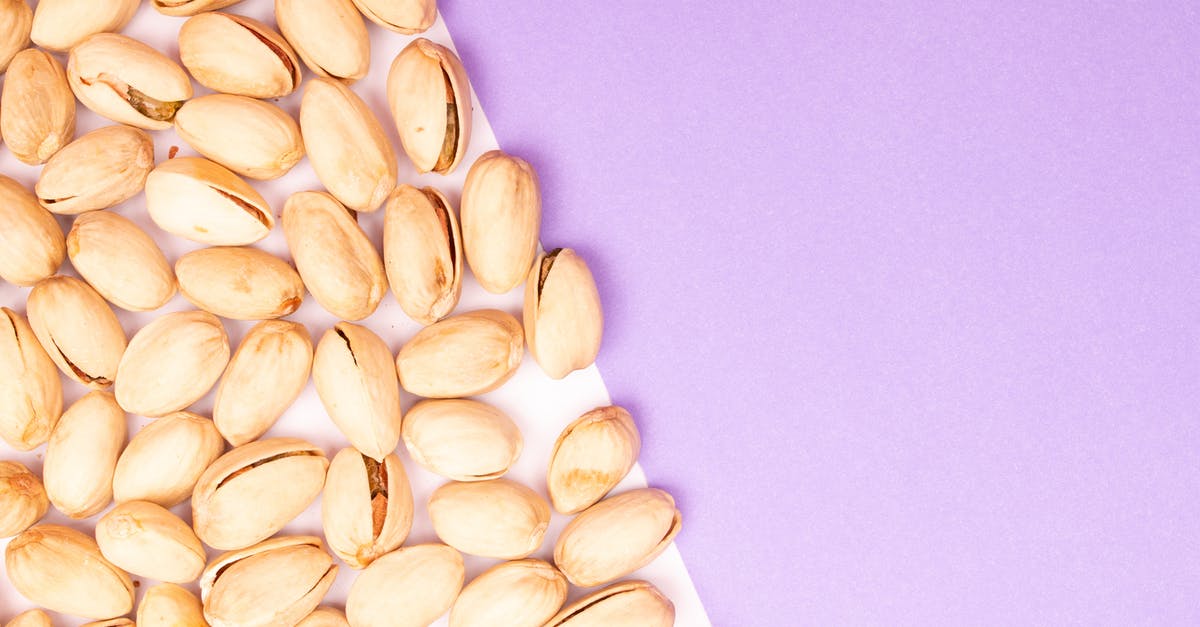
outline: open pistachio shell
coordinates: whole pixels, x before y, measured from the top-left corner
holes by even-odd
[[[653,585],[644,581],[626,581],[604,588],[582,598],[565,608],[545,624],[545,627],[671,627],[675,624],[675,606]]]
[[[51,358],[62,372],[74,381],[93,389],[103,389],[112,385],[127,342],[124,331],[114,312],[100,295],[85,282],[75,278],[61,275],[44,279],[36,284],[27,299],[27,311],[31,327]]]
[[[352,83],[366,76],[370,61],[370,39],[363,19],[350,0],[323,0],[317,3],[310,0],[275,0],[275,17],[283,34],[306,64],[317,75]]]
[[[212,627],[273,627],[277,625],[294,625],[315,610],[334,581],[338,569],[318,538],[305,536],[281,536],[246,548],[221,555],[211,562],[202,575],[200,585],[205,617]]]
[[[0,311],[0,437],[10,446],[20,451],[28,451],[46,442],[59,421],[63,403],[61,382],[58,371],[25,319],[10,309],[3,307]]]
[[[157,50],[137,40],[115,33],[100,33],[89,37],[71,49],[67,67],[67,77],[71,88],[80,101],[91,110],[116,122],[151,130],[162,130],[170,128],[176,112],[193,93],[190,79],[180,66]]]
[[[444,195],[431,187],[420,189],[407,185],[400,185],[387,202],[384,232],[384,262],[390,286],[402,309],[413,319],[426,325],[432,324],[449,314],[457,304],[461,295],[463,268],[462,240],[456,212]]]
[[[276,31],[262,22],[244,16],[215,12],[198,14],[188,19],[179,30],[179,47],[181,62],[199,83],[217,92],[260,98],[278,98],[290,94],[299,87],[301,80],[300,62],[290,44]]]
[[[379,462],[352,448],[346,448],[339,452],[330,464],[322,499],[322,521],[326,540],[334,553],[352,568],[363,569],[377,558],[399,547],[408,535],[412,523],[414,508],[412,492],[404,469],[398,456],[392,453]]]
[[[629,412],[620,407],[608,406],[589,411],[565,428],[555,443],[547,475],[547,488],[555,509],[564,514],[575,514],[589,507],[601,499],[625,477],[636,463],[640,450],[640,436]]]
[[[524,328],[530,352],[546,374],[555,379],[561,379],[576,370],[585,368],[593,364],[599,352],[603,329],[603,313],[594,279],[584,260],[571,249],[555,249],[538,257],[526,281],[524,308]]]
[[[41,205],[51,212],[62,215],[76,215],[95,210],[109,208],[133,197],[142,191],[147,177],[154,166],[154,146],[151,137],[144,130],[122,125],[114,125],[100,128],[84,135],[62,148],[48,161],[35,186],[35,192]]]
[[[325,333],[316,349],[313,364],[313,379],[322,403],[330,417],[339,429],[356,448],[375,460],[380,460],[393,452],[399,442],[402,418],[399,389],[391,354],[385,342],[377,335],[365,327],[342,321]]]
[[[470,137],[472,103],[469,81],[460,60],[451,50],[424,38],[417,38],[398,54],[390,68],[387,83],[387,94],[390,108],[405,151],[418,171],[448,174],[456,168],[466,153]]]
[[[210,160],[200,158],[180,157],[161,163],[148,176],[145,188],[148,212],[152,220],[165,231],[198,242],[215,246],[238,246],[253,243],[265,237],[274,226],[274,216],[265,199],[253,188],[231,171]]]

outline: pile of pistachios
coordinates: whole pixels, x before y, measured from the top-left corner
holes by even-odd
[[[672,626],[675,606],[649,582],[623,579],[662,554],[681,528],[673,497],[655,488],[610,494],[637,463],[641,440],[631,415],[619,406],[597,407],[566,427],[554,446],[544,485],[527,486],[505,477],[524,449],[522,433],[510,415],[473,397],[504,386],[528,353],[555,380],[595,363],[604,324],[597,289],[586,262],[570,248],[538,253],[542,205],[537,174],[526,160],[496,150],[470,163],[457,212],[443,190],[397,184],[398,160],[379,117],[350,86],[370,69],[369,22],[402,35],[422,34],[437,20],[436,0],[274,0],[275,25],[223,11],[240,0],[150,0],[157,12],[182,19],[177,58],[120,33],[139,10],[138,0],[11,0],[0,0],[0,141],[23,163],[43,166],[33,189],[0,174],[0,279],[30,289],[23,312],[0,307],[0,440],[19,452],[45,447],[41,477],[16,461],[0,461],[0,538],[7,538],[5,574],[20,594],[44,609],[88,619],[93,626],[426,626],[448,614],[452,627]],[[418,36],[394,58],[387,75],[387,108],[413,172],[447,175],[461,165],[470,142],[472,98],[465,67],[450,49]],[[350,445],[332,456],[303,438],[265,437],[312,379],[325,413]],[[284,176],[306,157],[324,190],[295,190],[278,215],[290,260],[253,246],[276,228],[276,212],[246,179],[265,181]],[[384,338],[364,323],[390,291],[405,314],[424,327],[393,354]],[[488,293],[504,294],[524,285],[523,321],[498,309],[457,311],[467,270]],[[155,238],[114,208],[144,192],[147,216],[163,233],[205,245],[170,262]],[[447,480],[419,509],[400,455],[401,442],[414,464]],[[304,324],[287,320],[309,296],[340,321],[315,340]],[[196,308],[160,315],[128,337],[115,311],[156,312],[179,294]],[[277,535],[319,498],[324,537]],[[341,561],[358,573],[343,609],[322,606]],[[198,156],[175,156],[156,163],[154,132],[172,128]],[[405,545],[416,516],[427,514],[440,543]],[[99,517],[92,533],[40,522],[52,507],[73,520]],[[76,137],[76,101],[113,124]],[[357,218],[383,208],[382,254]],[[48,613],[36,608],[9,620],[7,627],[51,626]],[[222,319],[257,321],[234,349]],[[464,554],[498,561],[467,584]],[[298,119],[269,101],[303,90]],[[553,510],[574,517],[556,540],[546,538]],[[65,409],[63,377],[89,392]],[[154,419],[125,443],[129,414]],[[215,390],[211,419],[193,406]],[[553,541],[553,563],[529,557]],[[596,589],[567,604],[570,586]],[[401,389],[423,399],[402,411]],[[193,98],[193,80],[215,93]],[[171,509],[190,504],[190,523]]]

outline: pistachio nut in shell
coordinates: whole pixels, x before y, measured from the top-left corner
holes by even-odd
[[[501,624],[511,627],[540,627],[559,611],[566,599],[568,588],[567,580],[550,564],[536,558],[499,563],[478,576],[465,587],[450,612],[449,627],[488,627]]]
[[[299,87],[301,80],[300,62],[290,44],[276,31],[262,22],[244,16],[215,12],[197,14],[185,22],[179,31],[179,52],[182,63],[198,82],[214,91],[257,98],[279,98],[289,94]]]
[[[640,436],[629,412],[621,407],[607,406],[589,411],[565,428],[554,445],[547,476],[547,486],[551,501],[557,511],[566,514],[575,514],[593,505],[619,484],[633,467],[640,453]]]
[[[67,51],[94,34],[121,30],[133,17],[140,5],[140,0],[109,0],[101,3],[91,0],[39,0],[32,19],[31,39],[38,47],[57,52]]]
[[[126,614],[133,608],[134,588],[129,576],[104,558],[94,540],[81,532],[59,525],[38,525],[27,530],[12,540],[6,548],[5,561],[9,579],[18,592],[34,603],[50,610],[92,619],[103,619]]]
[[[309,161],[324,187],[345,206],[355,211],[375,211],[395,188],[397,164],[396,156],[376,116],[361,98],[340,81],[326,78],[314,78],[307,83],[301,103],[299,121]]]
[[[585,510],[570,522],[558,538],[554,552],[554,562],[572,584],[582,587],[602,585],[629,574],[651,562],[668,547],[680,529],[681,517],[670,494],[658,489],[644,488],[629,491],[605,499]]]
[[[249,244],[265,238],[274,225],[274,217],[265,199],[253,188],[231,171],[216,163],[202,158],[180,157],[161,163],[148,176],[145,187],[148,211],[152,220],[165,231],[193,241],[215,246],[236,246]]]
[[[310,293],[327,311],[344,320],[358,321],[374,313],[388,288],[383,262],[379,254],[352,214],[332,196],[324,192],[306,191],[293,194],[286,202],[282,217],[283,231],[296,267]]]
[[[29,47],[33,12],[26,0],[0,0],[0,73],[4,73],[15,54]]]
[[[61,381],[56,367],[39,342],[26,320],[9,308],[0,308],[0,437],[10,446],[19,451],[28,451],[46,442],[60,417],[63,403]]]
[[[197,579],[205,567],[206,555],[203,547],[188,524],[160,505],[144,501],[129,501],[118,505],[103,516],[96,525],[95,536],[102,553],[110,562],[134,575],[171,583],[187,583]]]
[[[244,548],[268,538],[297,516],[313,502],[323,488],[328,462],[321,449],[303,440],[292,438],[274,438],[256,441],[234,449],[217,459],[202,475],[196,485],[192,498],[193,527],[202,541],[213,548],[228,550]]]
[[[63,66],[49,53],[32,48],[20,52],[13,57],[6,74],[0,104],[4,113],[0,120],[0,132],[13,155],[20,161],[30,166],[44,163],[71,141],[74,135],[76,110],[74,96],[71,92]]]
[[[190,79],[180,66],[160,52],[141,42],[119,34],[101,33],[90,37],[71,49],[67,67],[68,81],[77,98],[89,109],[116,122],[150,130],[163,130],[169,128],[178,109],[193,94]]]
[[[647,582],[634,580],[621,582],[597,591],[582,598],[565,608],[544,625],[547,627],[664,627],[672,627],[675,623],[675,611],[673,603],[654,586]]]
[[[458,481],[481,481],[499,477],[506,473],[523,451],[523,438],[517,425],[504,412],[488,404],[468,399],[421,400],[405,414],[402,429],[402,438],[413,460],[431,472]]]
[[[0,229],[0,278],[20,286],[29,286],[55,273],[66,256],[65,241],[62,231],[52,215],[38,205],[37,198],[19,183],[12,179],[0,174],[0,222],[5,228]]]
[[[334,608],[328,607],[319,607],[298,623],[296,627],[349,627],[349,624],[343,612]]]
[[[171,16],[193,16],[204,12],[215,11],[226,8],[241,2],[241,0],[152,0],[151,5],[160,13]]]
[[[208,623],[204,620],[202,605],[199,599],[188,590],[176,584],[163,583],[147,588],[137,609],[136,624],[145,627],[208,627]]]
[[[186,408],[207,394],[224,370],[229,360],[228,338],[219,319],[210,313],[201,311],[182,311],[167,314],[146,325],[132,337],[121,360],[114,389],[117,401],[130,413],[151,417],[158,417]]]
[[[135,627],[135,623],[130,619],[122,617],[86,623],[80,627]]]
[[[466,152],[470,137],[472,104],[470,84],[461,62],[452,51],[425,38],[418,38],[400,52],[391,65],[387,80],[387,94],[389,105],[405,151],[419,173],[434,172],[447,175],[458,166]]]
[[[90,517],[102,511],[113,500],[112,482],[116,464],[126,440],[126,415],[109,392],[93,391],[74,403],[63,413],[48,442],[43,465],[43,479],[48,498],[55,507],[70,518],[79,519]]]
[[[386,209],[383,243],[385,266],[389,283],[397,300],[407,315],[422,324],[429,325],[443,318],[455,308],[461,295],[463,259],[461,235],[455,211],[445,196],[431,187],[420,189],[401,184],[389,199]]]
[[[359,575],[351,586],[346,604],[346,613],[349,623],[357,627],[426,627],[449,610],[461,590],[466,575],[462,556],[451,547],[441,544],[423,544],[398,549],[376,560]]]
[[[341,321],[324,334],[316,348],[313,364],[313,380],[322,403],[330,417],[354,447],[375,460],[381,460],[395,449],[399,443],[402,417],[398,384],[390,351],[383,339],[365,327]]]
[[[442,541],[466,554],[502,559],[517,559],[525,557],[537,550],[541,545],[551,518],[550,507],[543,498],[531,489],[519,483],[506,479],[494,479],[481,482],[454,482],[442,485],[430,496],[428,508],[435,532]]]
[[[247,548],[223,554],[211,562],[202,575],[200,584],[205,617],[212,627],[261,627],[296,624],[316,608],[334,581],[338,569],[318,538],[305,536],[281,536]]]
[[[5,627],[53,627],[53,624],[48,614],[40,609],[31,609],[16,616],[5,625]]]
[[[428,30],[437,19],[437,0],[353,0],[356,7],[371,21],[387,29],[404,34],[416,34]]]
[[[213,247],[196,250],[184,255],[176,262],[175,272],[181,293],[197,307],[226,318],[238,320],[257,320],[278,318],[293,313],[302,303],[305,291],[301,278],[290,264],[262,250],[243,247]]]
[[[175,130],[186,143],[202,155],[245,177],[263,180],[278,178],[288,172],[304,156],[304,146],[296,120],[275,105],[249,97],[225,94],[214,94],[191,99],[180,108],[175,117]]]
[[[255,325],[244,337],[218,385],[213,413],[213,421],[221,435],[233,445],[238,446],[255,440],[268,430],[293,403],[306,386],[311,371],[314,351],[309,333],[302,324],[280,320],[267,320]]]
[[[407,476],[398,455],[389,454],[380,462],[352,448],[344,448],[330,462],[322,499],[322,522],[327,543],[332,551],[352,568],[363,569],[378,557],[399,547],[407,537],[412,524],[414,510],[413,497]]]
[[[48,512],[49,502],[41,480],[24,465],[13,461],[0,461],[0,539],[14,536],[38,522]]]
[[[95,290],[81,279],[59,275],[38,281],[27,298],[27,313],[31,327],[51,358],[62,372],[74,381],[93,389],[103,389],[112,385],[127,342],[123,328],[109,305]]]
[[[75,270],[99,293],[112,304],[129,311],[147,311],[158,309],[176,294],[176,283],[173,270],[155,241],[132,221],[114,212],[101,210],[87,212],[76,217],[66,239],[67,253]]]
[[[507,293],[523,281],[537,254],[541,217],[541,199],[539,181],[530,163],[495,149],[479,157],[470,168],[463,188],[460,209],[460,219],[466,260],[475,276],[486,290],[493,293]]]
[[[490,309],[455,315],[422,329],[400,349],[397,358],[397,371],[402,387],[413,394],[429,398],[457,398],[481,394],[495,389],[512,377],[520,363],[524,353],[523,332],[517,320],[505,312]]]
[[[573,371],[585,368],[593,364],[599,352],[603,329],[603,316],[599,296],[593,276],[582,258],[571,249],[556,249],[538,257],[527,278],[524,305],[524,326],[530,352],[546,374],[555,379],[561,379]]]
[[[362,17],[350,0],[325,0],[319,3],[308,0],[275,0],[275,17],[281,31],[307,66],[317,75],[352,83],[366,76],[370,61],[370,38]]]
[[[47,210],[62,215],[76,215],[95,210],[112,207],[135,196],[143,190],[147,177],[154,166],[154,148],[152,138],[144,130],[122,125],[112,125],[89,132],[62,148],[48,161],[35,186],[38,202]]]
[[[211,420],[189,412],[177,412],[162,417],[148,424],[135,434],[119,457],[113,479],[113,489],[116,502],[147,501],[169,508],[188,500],[199,477],[224,452],[224,442]]]

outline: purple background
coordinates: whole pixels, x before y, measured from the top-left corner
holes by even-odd
[[[856,2],[442,1],[442,9],[503,148],[533,160],[543,178],[546,199],[545,244],[582,249],[598,274],[609,320],[600,366],[616,401],[633,409],[645,434],[644,464],[652,482],[677,493],[686,517],[679,545],[716,625],[1200,623],[1200,294],[1197,283],[1200,254],[1200,18],[1193,2],[1118,2],[1064,9],[1041,3],[930,3],[881,7]]]

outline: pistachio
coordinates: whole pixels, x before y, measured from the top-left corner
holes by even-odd
[[[114,498],[119,503],[134,501],[147,501],[169,508],[188,500],[199,477],[223,453],[224,443],[211,420],[189,412],[177,412],[160,418],[142,428],[131,440],[118,459],[113,479]]]
[[[440,487],[430,496],[428,508],[435,532],[442,541],[466,554],[503,559],[516,559],[525,557],[537,550],[541,545],[551,517],[550,507],[537,493],[522,484],[506,479],[495,479],[481,482],[451,482]]]
[[[283,230],[296,267],[306,286],[323,308],[343,320],[360,320],[370,315],[376,310],[388,287],[383,264],[379,254],[352,214],[331,195],[321,192],[297,192],[289,198],[284,208],[282,219]]]
[[[7,461],[0,461],[0,539],[17,535],[43,518],[48,511],[49,501],[41,480],[25,466],[17,462]]]
[[[404,34],[416,34],[428,30],[437,19],[437,0],[352,0],[363,15],[375,23],[387,29]]]
[[[75,270],[98,292],[112,304],[130,311],[148,311],[160,308],[176,294],[176,283],[173,270],[153,239],[129,219],[110,211],[90,211],[75,218],[66,242],[67,253]]]
[[[0,308],[0,404],[0,438],[19,451],[27,451],[47,442],[62,413],[62,396],[61,381],[53,362],[42,347],[28,323],[20,315],[8,308]]]
[[[629,574],[651,562],[668,547],[680,529],[681,519],[672,497],[660,489],[645,488],[628,491],[603,500],[584,511],[571,521],[558,538],[554,553],[555,563],[572,584],[587,587],[605,584]]]
[[[241,175],[254,179],[275,179],[287,173],[305,154],[299,127],[295,119],[276,106],[250,97],[225,94],[214,94],[189,100],[177,112],[175,120],[176,131],[185,142],[199,153]]]
[[[600,348],[603,326],[603,315],[598,293],[592,274],[583,260],[573,250],[560,248],[539,256],[531,269],[526,282],[524,309],[524,326],[530,352],[546,374],[555,379],[561,379],[573,371],[585,368],[594,363]]]
[[[472,104],[470,87],[465,70],[457,56],[448,49],[423,38],[418,38],[400,52],[391,65],[387,80],[387,98],[405,151],[419,173],[434,172],[447,175],[458,166],[467,150],[470,137]]]
[[[411,408],[403,419],[402,438],[413,460],[431,472],[458,481],[481,481],[499,477],[506,473],[522,452],[523,438],[516,424],[505,413],[494,407],[481,402],[465,399],[423,400]]]
[[[152,0],[151,4],[160,13],[171,16],[193,16],[201,13],[223,9],[241,2],[241,0]]]
[[[463,241],[467,261],[474,275],[485,289],[493,293],[506,293],[521,283],[536,257],[541,216],[541,197],[537,175],[529,163],[495,149],[479,157],[468,171],[460,206]]]
[[[192,94],[191,81],[178,64],[148,45],[120,34],[102,33],[91,36],[71,49],[67,67],[68,82],[78,99],[91,110],[116,122],[151,130],[168,129],[178,109]]]
[[[81,532],[57,525],[39,525],[28,529],[7,545],[5,560],[9,579],[17,590],[31,601],[50,610],[95,619],[103,619],[128,613],[133,607],[134,589],[129,576],[104,558],[94,540]]]
[[[127,618],[116,618],[106,620],[90,622],[82,625],[81,627],[135,627],[135,623],[131,620]]]
[[[568,585],[563,575],[548,563],[535,559],[523,559],[499,564],[482,573],[465,587],[450,612],[449,627],[485,627],[502,624],[511,627],[540,627],[562,607],[567,595]]]
[[[236,246],[249,244],[265,238],[274,225],[274,217],[268,204],[258,192],[235,174],[222,166],[206,159],[189,157],[171,159],[157,166],[150,174],[145,185],[147,208],[152,220],[165,231],[193,241],[216,246]]]
[[[164,583],[147,588],[138,608],[135,622],[142,627],[208,627],[208,623],[204,620],[201,601],[188,590],[176,584]]]
[[[351,625],[367,627],[424,627],[432,623],[449,609],[461,590],[465,576],[463,557],[449,546],[438,544],[423,544],[399,549],[377,559],[359,575],[350,588],[346,606],[346,614]]]
[[[305,441],[293,438],[274,438],[253,442],[234,449],[217,459],[200,477],[192,497],[193,526],[198,536],[209,546],[223,550],[237,549],[249,546],[270,537],[310,505],[320,492],[324,482],[328,462],[320,449]]]
[[[44,49],[59,52],[67,51],[94,34],[121,30],[133,17],[140,5],[140,0],[113,0],[102,2],[91,0],[39,0],[32,19],[31,38],[34,43]]]
[[[281,317],[293,313],[303,301],[304,287],[300,277],[288,263],[261,250],[241,247],[212,247],[198,250],[185,254],[176,262],[175,271],[181,293],[196,306],[226,318],[241,320],[257,320]]]
[[[44,163],[71,141],[75,130],[75,99],[68,85],[63,67],[51,54],[31,48],[15,54],[9,65],[0,102],[4,115],[0,120],[0,133],[15,157],[22,162],[31,165]]]
[[[325,537],[332,551],[352,568],[363,569],[377,558],[399,547],[408,535],[411,528],[414,510],[413,497],[407,476],[398,456],[390,454],[379,462],[352,448],[341,449],[330,464],[322,499],[322,520]]]
[[[319,607],[306,617],[299,622],[296,627],[349,627],[349,624],[344,614],[339,610],[328,607]]]
[[[399,441],[402,416],[395,367],[386,343],[368,328],[342,321],[326,332],[317,346],[313,363],[313,379],[319,396],[328,414],[352,445],[374,460],[381,460],[395,449]]]
[[[523,334],[520,324],[510,314],[497,310],[480,310],[450,317],[423,329],[400,349],[397,359],[397,371],[403,388],[416,395],[431,398],[456,398],[485,393],[499,387],[514,374],[523,357]]]
[[[205,567],[206,554],[199,540],[187,524],[162,506],[144,501],[131,501],[118,505],[99,520],[95,530],[95,537],[102,553],[109,561],[132,574],[171,583],[187,583],[197,579]]]
[[[217,389],[212,419],[223,437],[235,446],[241,446],[258,438],[274,424],[301,393],[308,381],[313,359],[313,346],[307,329],[300,323],[269,319],[258,324],[247,333],[232,359]]]
[[[251,547],[221,555],[208,565],[201,578],[201,593],[204,604],[204,615],[212,627],[263,627],[279,625],[294,625],[314,610],[334,581],[338,569],[318,538],[305,536],[285,536],[271,539]]]
[[[5,225],[0,231],[0,278],[21,286],[30,286],[42,279],[54,274],[66,255],[63,233],[52,215],[39,206],[36,197],[13,179],[0,175],[0,224]]]
[[[85,282],[72,277],[54,276],[38,282],[28,296],[27,313],[31,327],[48,354],[61,371],[74,381],[93,389],[103,389],[111,386],[116,376],[119,363],[126,346],[125,332],[115,314],[101,296]]]
[[[458,303],[461,293],[463,255],[461,235],[455,211],[443,194],[430,187],[419,190],[408,185],[400,185],[387,202],[384,232],[384,260],[388,279],[394,295],[406,314],[425,325],[431,324],[449,314]]]
[[[554,508],[563,514],[575,514],[593,505],[620,483],[636,463],[640,450],[640,436],[629,412],[618,406],[608,406],[589,411],[565,428],[554,445],[547,476],[548,491]]]
[[[142,192],[147,177],[154,166],[154,148],[152,139],[145,131],[127,126],[117,125],[100,128],[84,135],[64,147],[48,161],[35,186],[39,203],[49,211],[63,215],[74,215],[114,206]]]
[[[290,94],[299,87],[301,80],[300,62],[290,44],[275,30],[263,23],[244,16],[213,12],[199,14],[185,21],[179,32],[179,52],[183,64],[198,82],[214,91],[257,98],[279,98]]]
[[[133,336],[119,364],[114,392],[118,401],[128,412],[151,417],[158,417],[187,407],[205,395],[221,375],[230,358],[228,340],[220,320],[210,313],[198,311],[184,311],[167,314],[146,325]]]
[[[7,627],[53,627],[53,624],[48,614],[39,609],[32,609],[18,615],[4,625]]]
[[[547,627],[664,627],[672,627],[675,623],[675,606],[653,585],[644,581],[624,581],[595,592],[582,598],[565,608],[544,625]]]
[[[101,512],[113,499],[112,483],[116,464],[126,439],[126,415],[109,392],[93,391],[77,401],[63,413],[49,440],[45,455],[43,477],[46,492],[51,503],[70,518],[79,519],[86,518]]]
[[[26,0],[0,0],[0,73],[4,73],[15,55],[29,46],[33,12]]]
[[[321,3],[308,0],[275,0],[275,16],[281,31],[308,67],[318,76],[332,78],[352,83],[366,76],[370,61],[370,38],[362,18],[350,0],[325,0]]]
[[[325,78],[314,78],[309,81],[304,91],[299,115],[300,125],[309,159],[319,179],[334,197],[353,211],[375,211],[395,188],[397,164],[396,157],[377,118],[362,99],[341,82]]]

